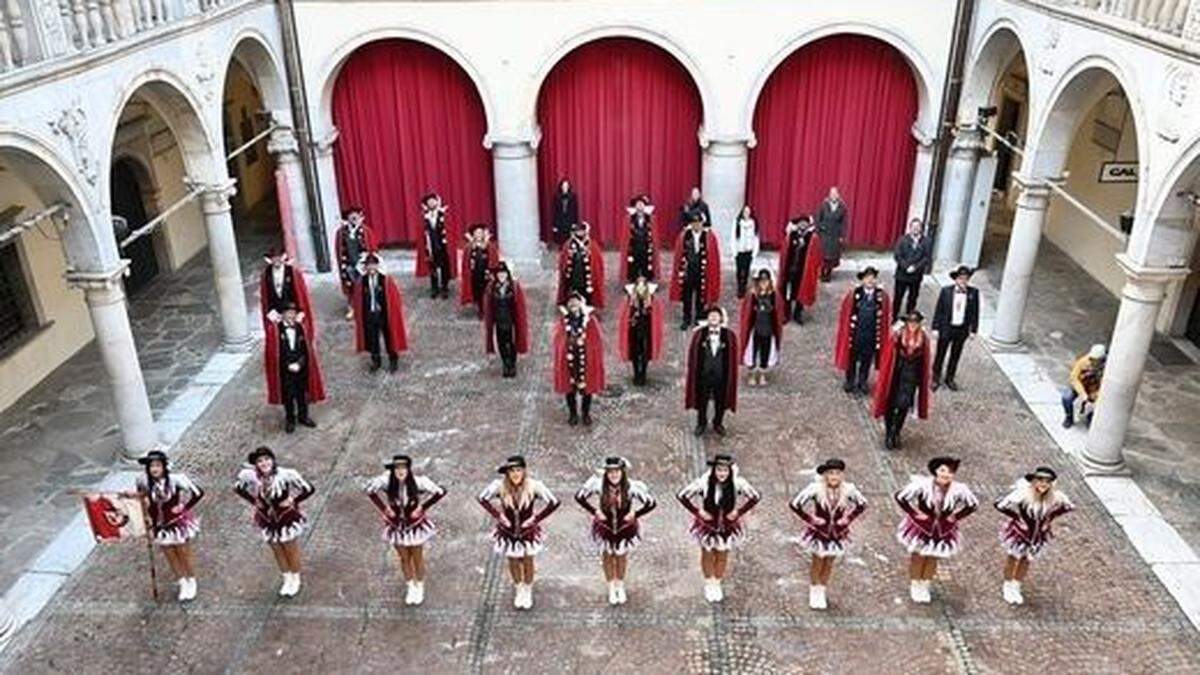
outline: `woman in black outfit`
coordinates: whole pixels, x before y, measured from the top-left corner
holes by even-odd
[[[560,245],[570,234],[575,223],[579,222],[579,212],[577,196],[568,180],[564,178],[559,181],[555,194],[552,229],[555,243]]]

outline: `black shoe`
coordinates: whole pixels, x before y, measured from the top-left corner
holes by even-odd
[[[582,418],[582,424],[585,426],[592,426],[592,419],[589,413],[583,413]]]
[[[398,358],[394,357],[389,358],[389,364],[388,369],[389,373],[395,373],[398,369]]]
[[[693,432],[695,436],[699,437],[703,435],[706,429],[706,425],[702,424],[697,424],[694,429]]]
[[[683,331],[689,330],[688,329],[690,325],[690,322],[686,321],[681,322],[680,326],[680,330]]]
[[[845,393],[852,393],[855,389],[854,384],[848,381],[843,384],[843,388],[842,388]]]
[[[892,449],[898,450],[902,449],[902,444],[899,432],[897,432],[894,436],[892,440]]]
[[[435,287],[431,289],[430,296],[431,299],[437,299],[439,295],[439,291],[440,290]]]
[[[726,435],[726,430],[723,424],[714,424],[714,430],[717,435],[722,437]]]
[[[287,420],[285,424],[285,432],[289,434],[293,433],[295,430],[296,422],[293,420]]]
[[[569,414],[568,421],[569,426],[577,426],[579,423],[579,418],[577,414],[573,412]]]
[[[887,450],[891,450],[894,449],[894,439],[893,435],[889,432],[885,432],[884,448]]]
[[[858,387],[859,393],[863,395],[868,395],[871,393],[868,384],[863,384]]]
[[[946,380],[946,387],[952,391],[959,391],[960,388],[954,380]]]
[[[803,325],[805,322],[803,315],[799,314],[795,317],[794,321],[798,325]]]
[[[309,417],[304,417],[299,419],[299,424],[300,424],[308,428],[316,428],[317,426],[316,422]]]
[[[372,359],[371,364],[369,368],[370,372],[374,372],[378,371],[381,367],[381,361],[377,359]]]
[[[1072,417],[1065,417],[1062,423],[1062,427],[1065,429],[1069,429],[1073,427],[1074,421]]]
[[[934,377],[931,384],[931,390],[936,391],[940,388],[941,384],[940,380]],[[949,387],[949,383],[948,384]]]
[[[449,292],[448,287],[449,286],[445,287],[441,290],[441,298],[446,300],[449,296]]]

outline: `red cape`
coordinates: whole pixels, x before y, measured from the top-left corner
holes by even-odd
[[[427,277],[430,273],[429,261],[430,257],[424,226],[426,221],[422,212],[422,230],[417,249],[417,253],[415,273],[416,277]],[[445,227],[444,232],[446,249],[449,260],[449,278],[455,278],[458,246],[458,240],[448,218],[444,219]]]
[[[650,361],[655,361],[660,358],[663,339],[663,318],[665,310],[664,303],[657,297],[653,297],[651,303],[650,318],[651,322],[650,341]],[[627,292],[619,311],[617,332],[619,357],[624,361],[632,361],[629,340],[629,331],[632,302]]]
[[[850,323],[854,301],[855,292],[860,287],[856,286],[848,291],[842,300],[835,340],[835,365],[839,370],[846,371],[850,365],[851,336]],[[888,293],[877,285],[876,290],[879,295],[877,302],[877,347],[875,355],[875,365],[879,366],[882,349],[887,340],[891,322],[891,303]]]
[[[895,355],[898,348],[899,333],[889,336],[883,347],[880,365],[880,372],[874,388],[872,413],[877,418],[886,414],[892,389],[896,359]],[[917,410],[919,419],[927,419],[931,400],[931,342],[927,331],[922,331],[921,377],[918,392]]]
[[[388,275],[380,273],[380,277],[384,279],[388,316],[388,330],[392,346],[396,353],[401,353],[407,350],[407,338],[404,315],[403,302],[400,290],[395,281]],[[355,351],[359,353],[367,351],[363,318],[368,313],[363,293],[363,281],[361,279],[354,284],[352,295],[354,310],[355,334]]]
[[[720,294],[720,283],[721,269],[719,246],[716,236],[709,230],[704,230],[705,240],[705,263],[702,298],[706,306],[711,306],[719,300]],[[683,296],[683,283],[686,270],[683,248],[687,227],[676,238],[673,259],[673,272],[670,282],[670,301],[681,301]]]
[[[707,329],[706,323],[693,329],[688,350],[685,381],[685,409],[697,409],[697,392],[698,378],[694,377],[698,351],[702,346],[702,338]],[[727,369],[725,403],[727,410],[731,412],[736,412],[736,403],[738,383],[738,368],[741,354],[737,335],[731,330],[726,327],[723,329],[729,342],[729,350],[730,356]]]
[[[603,361],[603,350],[602,336],[597,319],[592,315],[587,318],[585,354],[587,362],[586,367],[586,387],[583,393],[594,394],[603,391],[606,385]],[[553,355],[554,363],[553,378],[555,391],[560,394],[569,394],[572,390],[566,359],[567,348],[566,341],[565,317],[560,317],[555,326],[553,338]]]
[[[269,321],[265,331],[265,343],[264,366],[266,378],[268,404],[277,405],[282,403],[282,387],[279,356],[279,348],[280,334],[279,325]],[[325,400],[326,394],[316,349],[312,338],[302,324],[299,323],[307,351],[308,367],[307,397],[309,404]]]
[[[589,303],[591,307],[599,309],[605,307],[605,277],[603,256],[599,246],[594,238],[589,237],[589,255],[591,271],[593,292]],[[566,284],[567,276],[567,265],[570,260],[569,245],[564,243],[559,252],[558,263],[557,306],[565,305],[569,293]]]
[[[289,264],[285,266],[290,270],[292,282],[295,292],[297,304],[302,315],[301,320],[306,335],[316,340],[316,329],[309,291],[302,271],[294,265]],[[263,270],[260,276],[260,311],[265,332],[271,322],[267,315],[268,310],[267,303],[271,281],[271,265],[267,265]]]
[[[820,269],[823,262],[820,234],[814,232],[811,237],[807,249],[803,273],[799,286],[796,297],[802,306],[807,307],[813,306],[816,300]],[[780,282],[780,288],[785,288],[791,284],[791,280],[787,278],[786,273],[791,264],[792,247],[788,245],[788,237],[786,234],[780,256],[778,272],[776,277]],[[788,292],[784,294],[792,297]]]
[[[654,281],[660,276],[661,270],[659,261],[657,223],[651,216],[649,231],[650,235],[650,276],[648,280]],[[629,223],[622,231],[620,267],[620,282],[628,282],[628,274],[629,258],[633,255],[630,246],[632,240],[631,233],[632,223]]]
[[[339,228],[335,237],[335,250],[336,262],[339,266],[339,274],[341,264],[357,265],[359,261],[344,261],[343,259],[346,253],[343,241],[343,232],[349,225],[343,224]],[[377,241],[371,228],[366,225],[362,226],[363,251],[375,251],[377,247]],[[349,293],[350,290],[349,285],[343,282],[343,293]]]
[[[743,350],[748,350],[750,343],[753,326],[753,304],[755,292],[748,291],[741,303],[739,315],[739,339]],[[786,313],[786,307],[781,294],[777,290],[775,294],[776,298],[772,320],[772,329],[775,342],[775,348],[777,352],[781,349],[782,336]],[[739,358],[743,358],[745,354],[739,353]],[[749,362],[743,365],[751,365]]]
[[[514,296],[515,326],[515,346],[518,354],[526,354],[529,349],[529,339],[526,298],[523,289],[516,280],[511,280]],[[490,354],[495,353],[494,325],[495,321],[492,303],[492,288],[494,281],[488,281],[483,301],[483,322],[485,341],[485,353]]]
[[[459,277],[462,281],[459,285],[460,304],[467,305],[474,303],[475,301],[471,280],[473,271],[471,267],[472,263],[470,248],[464,248],[459,251]],[[489,271],[497,266],[499,262],[499,252],[495,240],[490,239],[487,246],[487,265]]]

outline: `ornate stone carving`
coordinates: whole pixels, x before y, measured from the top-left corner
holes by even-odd
[[[1191,98],[1191,91],[1195,86],[1195,72],[1190,68],[1181,64],[1172,64],[1167,69],[1163,82],[1163,88],[1162,93],[1167,102],[1160,110],[1156,122],[1156,131],[1159,136],[1168,142],[1175,143],[1179,141],[1180,135],[1179,125],[1184,113],[1185,107]]]
[[[55,136],[62,136],[70,148],[80,175],[91,185],[95,185],[99,175],[97,162],[93,156],[88,138],[88,129],[86,112],[77,100],[61,112],[58,117],[48,123]]]
[[[194,66],[194,76],[205,101],[212,103],[217,96],[217,72],[213,65],[213,61],[204,42],[202,40],[196,48]]]

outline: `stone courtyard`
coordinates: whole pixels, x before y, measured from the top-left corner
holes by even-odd
[[[265,407],[260,355],[256,354],[172,450],[177,464],[207,488],[198,543],[199,598],[188,605],[150,600],[146,551],[137,545],[98,547],[44,610],[0,655],[0,670],[11,672],[369,672],[712,672],[1195,673],[1200,647],[1195,630],[976,340],[968,345],[960,372],[961,392],[938,391],[930,421],[907,424],[903,451],[883,452],[881,424],[869,416],[868,401],[845,396],[830,358],[836,300],[852,279],[853,260],[822,291],[812,321],[786,328],[782,364],[767,389],[742,387],[727,437],[694,438],[681,402],[683,333],[671,330],[662,361],[651,366],[649,387],[635,389],[615,355],[615,303],[603,312],[609,390],[595,403],[593,428],[568,427],[562,401],[549,387],[549,329],[555,315],[550,271],[525,275],[534,345],[515,380],[500,379],[498,361],[484,359],[479,323],[453,301],[430,301],[424,281],[402,274],[411,346],[395,375],[368,373],[366,359],[351,354],[352,330],[331,277],[314,280],[322,360],[330,398],[313,410],[320,428],[284,435],[281,409]],[[939,570],[933,604],[918,607],[907,600],[906,556],[892,534],[899,517],[889,495],[934,454],[962,455],[961,476],[981,497],[982,509],[964,523],[965,551]],[[504,456],[520,452],[564,504],[548,521],[548,550],[539,558],[534,610],[514,611],[505,566],[488,544],[489,520],[474,500]],[[230,485],[248,450],[265,442],[314,483],[317,493],[305,506],[313,526],[304,540],[304,589],[292,600],[277,599],[275,566]],[[704,603],[696,551],[674,493],[703,470],[706,456],[731,451],[764,499],[749,520],[750,539],[732,558],[724,604]],[[379,538],[380,521],[361,488],[386,456],[408,452],[450,494],[431,512],[441,531],[428,551],[427,599],[420,608],[406,607],[393,553]],[[571,498],[598,462],[607,454],[625,454],[660,502],[644,524],[644,544],[630,559],[628,605],[609,608],[598,561],[589,550],[586,515]],[[786,505],[820,459],[839,455],[870,502],[849,553],[834,571],[828,612],[808,610],[806,567],[793,542],[800,525]],[[1038,464],[1054,465],[1079,510],[1062,520],[1048,554],[1033,565],[1021,608],[1005,605],[1000,596],[999,515],[988,506],[1019,475]],[[933,298],[927,287],[921,304],[929,314]],[[731,274],[726,274],[725,299],[733,298]]]

